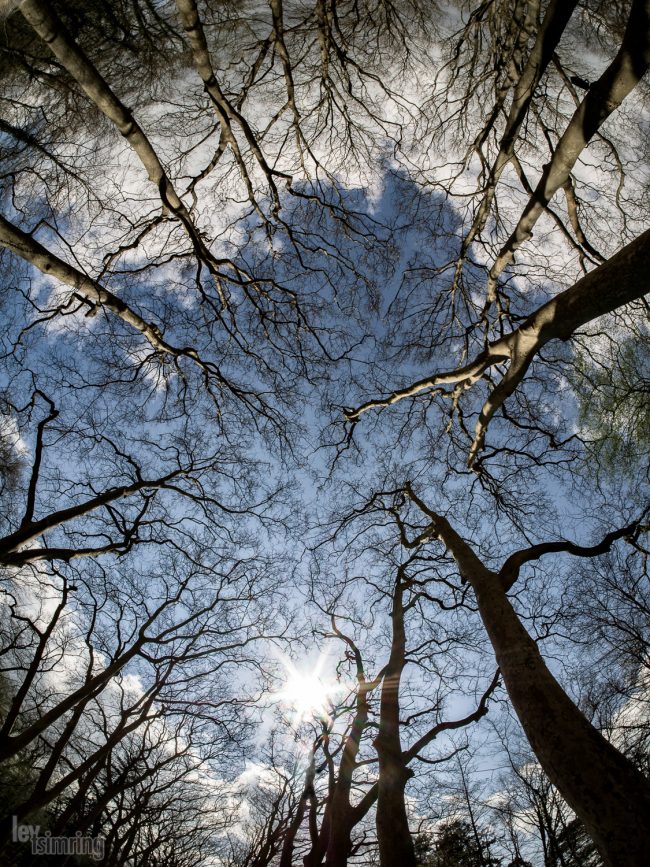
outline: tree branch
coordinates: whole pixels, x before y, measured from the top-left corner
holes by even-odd
[[[582,326],[645,295],[649,289],[648,275],[650,271],[650,230],[647,230],[604,263],[586,275],[571,287],[544,304],[528,317],[516,330],[492,342],[467,365],[424,378],[384,398],[370,400],[354,409],[345,409],[346,419],[354,424],[365,411],[385,407],[447,384],[457,384],[457,388],[463,391],[469,389],[482,379],[490,368],[505,361],[510,362],[507,372],[492,390],[482,408],[477,421],[467,464],[472,467],[483,445],[489,422],[495,413],[520,384],[532,362],[543,346],[555,339],[566,341]]]

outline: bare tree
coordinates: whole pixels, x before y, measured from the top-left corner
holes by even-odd
[[[333,631],[324,635],[341,638],[349,647],[359,683],[357,703],[368,685],[380,691],[379,706],[373,712],[366,701],[359,707],[350,731],[371,731],[374,756],[357,755],[361,739],[356,736],[349,776],[364,765],[375,767],[376,778],[351,810],[347,790],[344,809],[336,820],[333,808],[331,839],[337,826],[347,828],[376,802],[375,817],[380,864],[415,863],[414,843],[406,803],[406,786],[416,773],[415,768],[442,767],[463,748],[447,741],[447,734],[468,729],[484,717],[499,680],[498,671],[487,685],[478,673],[473,688],[465,685],[473,680],[468,673],[461,678],[456,654],[461,646],[468,650],[471,641],[458,624],[456,629],[437,620],[436,610],[452,612],[463,609],[463,594],[448,600],[434,591],[438,575],[434,560],[418,552],[416,544],[412,544],[396,510],[377,502],[368,511],[370,526],[357,527],[362,512],[353,511],[336,524],[335,535],[348,556],[360,557],[356,547],[347,548],[349,529],[362,550],[381,551],[379,559],[363,578],[367,593],[365,600],[353,602],[361,576],[319,586],[319,592],[327,603],[318,602],[332,614]],[[359,637],[369,629],[367,610],[372,610],[375,629],[372,657],[385,661],[373,682],[367,681]],[[457,689],[470,691],[473,709],[463,716],[448,711],[447,706],[456,679],[467,681]],[[343,864],[350,847],[349,830],[332,854],[328,848],[325,864]],[[377,527],[393,526],[398,534],[396,547],[392,538],[386,551],[376,537]],[[413,669],[427,682],[427,688],[419,687]],[[340,762],[339,786],[347,757],[345,750]],[[338,626],[333,613],[345,621],[349,626]],[[328,801],[328,808],[335,803],[336,788]],[[385,622],[377,612],[385,606]],[[328,565],[323,571],[329,576],[332,568]]]
[[[646,499],[647,274],[650,262],[646,160],[650,8],[647,0],[466,0],[446,7],[409,0],[270,0],[264,3],[24,0],[4,5],[0,57],[0,310],[7,325],[0,335],[0,582],[0,756],[7,779],[4,819],[44,814],[55,830],[88,829],[106,834],[109,864],[198,864],[215,852],[247,867],[364,863],[416,865],[414,798],[467,742],[497,689],[498,671],[543,771],[536,805],[549,807],[547,855],[557,860],[573,839],[572,809],[609,865],[648,861],[647,703],[641,689],[647,672]],[[269,774],[246,793],[248,820],[224,797],[224,823],[209,822],[217,797],[207,781],[237,778],[245,744],[269,697],[272,645],[309,635],[336,647],[342,689],[328,710],[303,727],[304,757],[294,761],[286,720],[272,749],[256,756]],[[598,675],[589,677],[577,654],[586,633],[597,640]],[[468,834],[481,850],[471,779],[463,779]],[[287,601],[309,568],[314,576],[308,606]],[[558,653],[575,689],[540,653]],[[511,821],[509,846],[515,864],[524,859]],[[317,521],[335,527],[326,540],[312,541]],[[335,454],[330,465],[313,445],[319,437]],[[345,430],[330,438],[324,407]],[[565,555],[586,566],[566,575]]]
[[[254,646],[262,634],[265,617],[258,606],[262,598],[267,600],[269,586],[254,564],[236,561],[223,565],[219,582],[216,563],[206,572],[195,569],[184,575],[170,558],[161,573],[128,578],[109,572],[96,574],[91,585],[88,575],[77,574],[74,586],[70,577],[53,570],[50,575],[35,573],[31,599],[24,589],[5,587],[7,630],[12,639],[3,649],[3,670],[15,686],[2,725],[2,760],[7,761],[31,751],[36,757],[34,778],[28,796],[11,808],[20,819],[56,800],[74,786],[90,785],[122,742],[133,733],[180,723],[191,745],[193,720],[201,724],[195,729],[208,744],[221,743],[221,753],[241,742],[246,733],[245,696],[227,690],[228,670],[260,669]],[[246,605],[247,615],[239,617],[240,605]]]
[[[566,541],[543,543],[512,553],[498,570],[487,568],[470,545],[456,531],[447,518],[434,511],[408,484],[401,492],[405,504],[412,504],[423,516],[413,525],[419,530],[410,543],[416,547],[431,540],[440,542],[453,560],[461,580],[472,588],[480,616],[491,643],[511,701],[537,757],[550,779],[583,822],[607,862],[638,863],[649,845],[642,835],[634,831],[648,811],[648,782],[635,766],[594,728],[571,700],[547,667],[533,638],[529,635],[508,598],[524,565],[554,552],[565,552],[580,557],[594,557],[607,552],[617,539],[637,535],[641,526],[638,522],[610,533],[595,546],[582,546]],[[607,794],[615,786],[617,793],[616,802],[609,802]],[[608,805],[608,814],[603,813],[603,799]],[[617,812],[617,803],[621,808],[621,816]]]

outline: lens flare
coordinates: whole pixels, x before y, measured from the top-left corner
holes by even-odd
[[[283,687],[275,696],[278,701],[283,703],[294,711],[293,727],[296,728],[303,722],[315,719],[329,719],[333,699],[336,693],[342,692],[346,688],[336,681],[329,682],[323,677],[322,671],[327,658],[321,653],[313,670],[301,671],[287,657],[282,656],[280,660],[286,672],[286,679]]]

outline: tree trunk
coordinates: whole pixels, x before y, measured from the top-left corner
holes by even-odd
[[[92,102],[115,126],[134,151],[147,173],[149,180],[157,187],[163,206],[163,213],[170,212],[181,222],[191,242],[198,260],[205,265],[213,278],[223,307],[228,305],[221,283],[223,275],[222,266],[232,264],[215,258],[210,252],[201,233],[194,224],[192,216],[178,194],[149,139],[136,120],[131,110],[119,100],[104,78],[71,36],[50,4],[41,0],[23,0],[19,7],[22,15]]]
[[[590,88],[571,119],[523,212],[512,234],[500,252],[490,272],[487,297],[492,300],[498,277],[511,262],[516,251],[531,236],[534,225],[554,195],[567,181],[574,166],[580,155],[602,124],[619,106],[639,82],[650,65],[650,0],[634,0],[621,46],[615,58],[602,75]]]
[[[594,728],[562,689],[547,667],[535,643],[524,628],[500,585],[498,576],[485,570],[480,579],[472,578],[481,617],[488,633],[512,703],[535,753],[548,777],[583,822],[608,867],[639,867],[650,862],[650,782]]]
[[[351,832],[374,802],[369,800],[363,812],[351,804],[351,790],[362,735],[367,725],[369,712],[368,695],[379,684],[379,678],[367,682],[360,652],[354,641],[339,631],[332,616],[332,627],[336,635],[347,644],[355,659],[357,683],[355,715],[349,732],[345,740],[340,760],[338,777],[335,777],[332,761],[325,741],[324,752],[330,764],[330,778],[328,800],[320,831],[316,839],[312,835],[312,847],[303,860],[305,867],[314,867],[321,863],[324,855],[326,867],[346,867],[351,848]]]
[[[282,847],[279,867],[292,867],[296,836],[301,826],[308,802],[311,806],[315,799],[314,785],[315,781],[315,754],[320,741],[316,741],[312,749],[308,765],[305,774],[305,784],[293,818],[287,830]]]
[[[351,836],[350,813],[351,807],[349,803],[337,797],[337,803],[333,804],[325,862],[326,867],[346,867],[351,847]]]
[[[497,186],[504,169],[512,157],[517,136],[526,117],[536,89],[548,65],[577,4],[576,0],[551,0],[526,63],[515,86],[511,105],[498,153],[490,172],[482,200],[469,232],[463,242],[461,257],[464,256],[471,242],[484,228]]]
[[[408,781],[413,775],[412,771],[404,766],[401,756],[388,755],[378,747],[380,780],[377,804],[376,823],[381,867],[416,867],[417,863],[412,836],[409,828],[405,800],[405,788]]]
[[[546,666],[537,646],[522,624],[506,595],[503,576],[486,568],[469,545],[454,529],[445,518],[431,511],[407,484],[407,494],[431,519],[431,529],[453,556],[463,579],[470,583],[475,593],[480,615],[493,647],[509,696],[534,752],[548,777],[582,822],[595,843],[607,867],[639,867],[650,864],[650,783],[639,770],[595,729],[565,692]]]
[[[397,576],[391,615],[392,627],[392,642],[388,666],[385,671],[381,694],[379,732],[375,742],[379,763],[379,773],[376,824],[381,867],[417,867],[413,840],[409,829],[405,798],[406,783],[412,775],[401,747],[399,714],[400,710],[399,695],[401,676],[406,663],[406,645],[404,621],[403,589],[404,570],[400,569]]]

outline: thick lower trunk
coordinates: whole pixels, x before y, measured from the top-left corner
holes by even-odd
[[[548,669],[536,645],[519,620],[495,575],[488,573],[473,582],[481,617],[493,646],[509,696],[534,751],[548,777],[583,822],[608,867],[638,867],[650,863],[650,782],[594,728],[569,698]]]
[[[317,867],[322,864],[327,845],[327,840],[329,836],[329,816],[326,810],[320,832],[317,830],[315,821],[316,817],[310,812],[310,826],[311,846],[304,856],[303,861],[304,867]]]
[[[431,510],[407,484],[408,497],[431,518],[431,528],[455,559],[461,576],[474,588],[480,616],[490,639],[511,701],[540,764],[550,780],[584,824],[599,850],[607,867],[639,867],[650,863],[650,782],[594,728],[567,695],[548,669],[535,642],[528,634],[511,605],[504,588],[504,575],[488,570],[467,543],[443,516]]]
[[[293,856],[295,845],[295,838],[301,824],[305,812],[306,802],[303,797],[298,806],[296,815],[288,830],[287,834],[284,839],[279,863],[279,867],[292,867],[293,863]]]
[[[354,819],[354,810],[350,802],[351,780],[353,757],[356,753],[356,746],[352,744],[349,735],[344,752],[344,756],[337,780],[331,779],[326,803],[320,827],[318,829],[317,802],[312,797],[309,814],[309,833],[311,844],[303,858],[303,867],[319,867],[324,863],[329,867],[346,867],[351,847],[351,832],[358,819]]]
[[[334,631],[346,644],[355,658],[357,675],[356,708],[350,731],[344,742],[339,768],[338,778],[334,780],[333,770],[330,782],[328,802],[317,846],[313,847],[304,860],[305,867],[319,864],[324,849],[326,867],[345,867],[351,850],[351,834],[355,824],[365,815],[351,805],[351,797],[353,778],[357,765],[357,759],[362,735],[367,725],[369,708],[368,695],[378,684],[378,680],[366,681],[361,654],[353,641],[338,630],[333,616],[332,625]]]
[[[407,761],[401,747],[400,728],[400,682],[406,663],[406,645],[404,595],[405,565],[398,570],[391,613],[392,633],[391,652],[383,680],[380,705],[379,732],[374,744],[378,755],[379,770],[376,825],[381,867],[416,867],[415,851],[408,823],[405,798],[405,786],[412,773],[407,767]]]
[[[350,805],[341,805],[344,809],[338,810],[335,805],[331,815],[331,823],[325,857],[325,867],[346,867],[351,847]]]
[[[376,822],[380,861],[381,867],[416,867],[417,863],[413,841],[409,827],[405,801],[405,786],[412,773],[399,759],[386,756],[382,757],[382,751],[379,747],[379,779]]]

